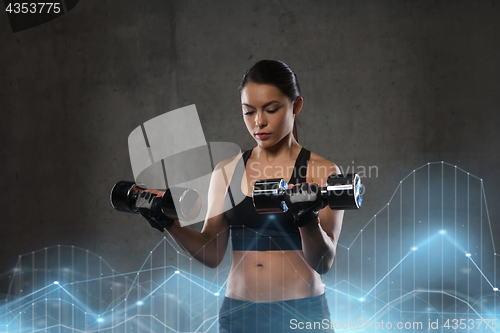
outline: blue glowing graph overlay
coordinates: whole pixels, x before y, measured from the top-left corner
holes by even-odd
[[[401,181],[385,205],[347,242],[341,237],[333,268],[322,276],[331,314],[331,324],[340,332],[499,332],[500,308],[496,242],[499,236],[494,234],[482,179],[443,161],[427,164],[413,171]],[[218,332],[217,315],[223,299],[226,281],[232,259],[228,254],[218,269],[209,269],[189,257],[168,238],[163,238],[150,253],[137,271],[124,273],[117,272],[101,257],[86,250],[70,246],[55,246],[19,256],[18,262],[11,276],[0,283],[9,283],[9,291],[0,302],[0,332]],[[344,222],[344,232],[349,229],[348,220],[355,220],[355,212],[348,212]]]

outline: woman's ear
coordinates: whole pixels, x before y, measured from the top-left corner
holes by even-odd
[[[300,96],[294,101],[293,106],[293,114],[296,115],[301,111],[303,104],[303,98]]]

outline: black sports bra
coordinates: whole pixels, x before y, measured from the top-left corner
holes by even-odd
[[[300,233],[298,228],[294,223],[293,215],[289,212],[276,214],[258,214],[254,207],[252,197],[246,196],[241,190],[241,183],[246,164],[253,150],[249,150],[243,153],[243,158],[238,161],[225,197],[224,206],[225,215],[231,230],[231,234],[233,250],[248,251],[302,250]],[[289,184],[296,184],[306,182],[307,167],[311,152],[304,148],[302,148],[297,158]]]

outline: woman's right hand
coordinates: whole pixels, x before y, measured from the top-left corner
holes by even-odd
[[[140,193],[138,197],[136,202],[136,206],[141,214],[149,223],[152,227],[162,232],[164,231],[164,229],[174,223],[174,220],[166,216],[161,209],[162,205],[162,197],[165,191],[153,190],[147,190]]]

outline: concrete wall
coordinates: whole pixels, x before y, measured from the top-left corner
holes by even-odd
[[[111,1],[81,0],[77,7],[62,17],[43,25],[13,34],[5,13],[0,14],[0,127],[1,220],[0,227],[0,271],[8,275],[19,255],[48,246],[61,244],[78,246],[102,255],[117,271],[137,270],[148,252],[163,236],[138,217],[116,212],[110,206],[108,196],[113,183],[123,179],[133,180],[126,138],[134,128],[157,115],[191,104],[196,104],[207,141],[229,141],[247,150],[255,144],[243,125],[237,91],[239,79],[253,63],[263,58],[282,59],[297,73],[305,100],[299,141],[306,147],[341,166],[378,166],[378,176],[364,179],[368,191],[361,211],[346,214],[341,242],[349,243],[362,226],[385,204],[401,179],[414,169],[428,162],[445,160],[483,178],[492,221],[498,221],[499,164],[500,88],[500,3],[496,1],[270,1]],[[500,228],[495,222],[492,230],[498,235]]]

